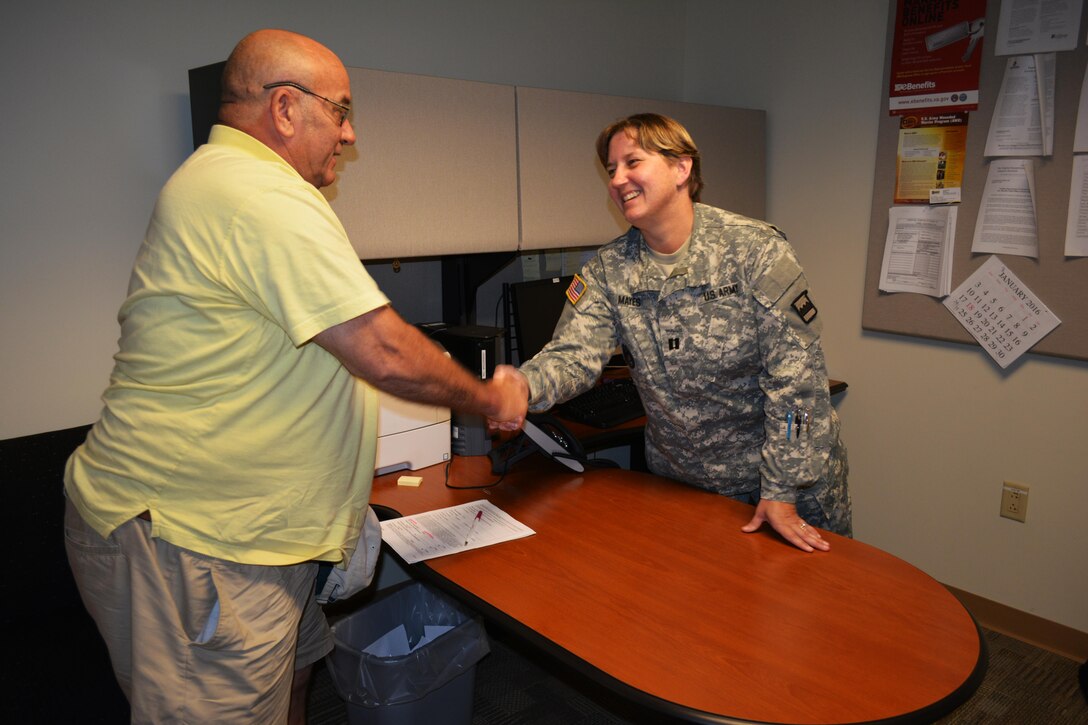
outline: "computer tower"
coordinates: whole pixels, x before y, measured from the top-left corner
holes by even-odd
[[[467,325],[449,326],[441,324],[421,325],[424,332],[428,334],[446,349],[452,357],[460,362],[475,375],[485,380],[492,376],[500,354],[503,349],[502,343],[504,332],[502,328],[476,325]]]
[[[442,345],[452,357],[481,379],[487,379],[492,376],[503,346],[503,328],[473,325],[448,326],[443,323],[420,324],[420,329]],[[451,421],[451,450],[458,455],[487,455],[492,446],[485,419],[480,415],[453,411]]]

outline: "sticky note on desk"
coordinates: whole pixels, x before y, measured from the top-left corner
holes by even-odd
[[[400,486],[419,487],[423,481],[422,477],[416,476],[400,476],[398,479],[398,485]]]

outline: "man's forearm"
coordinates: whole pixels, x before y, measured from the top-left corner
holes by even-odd
[[[315,337],[315,341],[339,359],[349,371],[383,391],[407,400],[443,406],[500,420],[517,413],[514,398],[519,395],[520,381],[496,378],[496,383],[485,383],[447,355],[431,340],[413,326],[408,324],[391,308],[383,307],[324,331]]]

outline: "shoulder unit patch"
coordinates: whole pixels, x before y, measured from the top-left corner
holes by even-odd
[[[792,301],[791,306],[803,322],[807,325],[811,323],[817,316],[817,309],[809,297],[809,291],[806,289]]]

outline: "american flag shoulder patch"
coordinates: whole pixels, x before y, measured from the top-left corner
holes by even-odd
[[[572,305],[576,305],[587,290],[587,285],[585,281],[579,274],[575,274],[566,291],[566,296]]]

